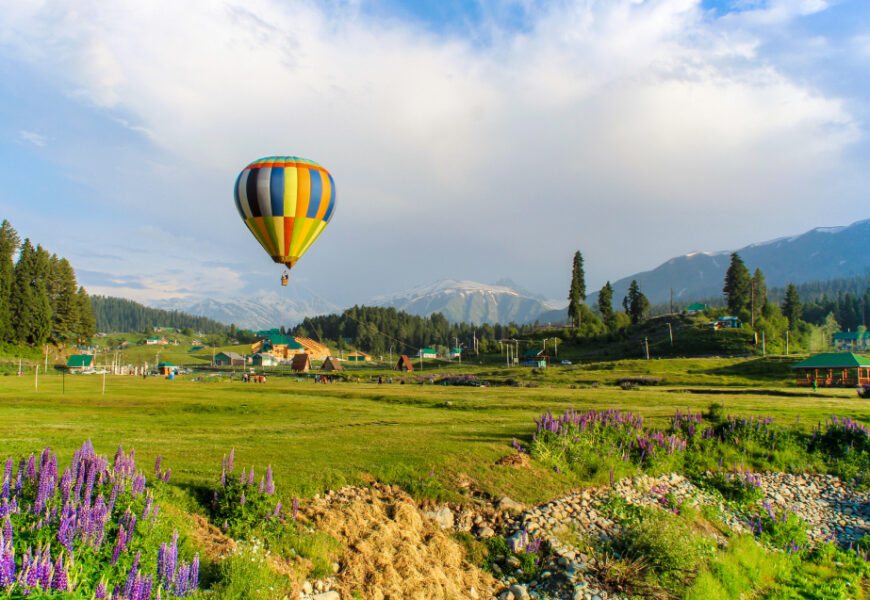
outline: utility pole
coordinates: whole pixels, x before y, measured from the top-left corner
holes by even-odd
[[[106,372],[105,365],[103,369],[102,389],[102,394],[105,394],[106,380]]]
[[[673,346],[673,335],[672,326],[671,322],[668,322],[669,332],[670,345]]]
[[[646,356],[646,360],[650,359],[648,342],[648,338],[645,337],[644,340],[645,352]]]
[[[755,319],[754,304],[755,282],[753,279],[750,283],[751,308],[751,325],[754,330],[754,317]]]
[[[555,356],[558,356],[558,342],[559,338],[558,337],[554,337],[555,351]]]
[[[762,333],[762,356],[766,356],[766,333],[764,330]]]
[[[788,357],[789,353],[789,330],[786,330],[786,354]]]
[[[46,344],[44,349],[45,351],[45,357],[44,368],[43,373],[47,373],[47,367],[48,349],[48,345]]]
[[[35,391],[38,391],[38,380],[39,368],[38,363],[35,368]]]
[[[423,353],[422,349],[419,350],[420,358],[420,370],[423,371]]]

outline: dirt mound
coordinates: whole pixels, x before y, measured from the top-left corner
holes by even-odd
[[[435,524],[422,516],[410,496],[395,487],[376,484],[370,489],[345,488],[320,499],[307,511],[317,527],[325,531],[340,541],[346,549],[342,558],[337,587],[345,598],[357,593],[368,600],[445,600],[449,598],[491,598],[495,581],[491,576],[464,560],[464,548]]]
[[[218,528],[214,526],[205,518],[197,514],[192,514],[193,524],[192,534],[195,541],[196,546],[202,548],[206,556],[213,560],[216,560],[230,553],[235,549],[236,545],[235,541],[222,533]]]
[[[496,463],[497,465],[510,466],[517,468],[530,468],[530,458],[528,454],[519,452],[500,458]]]

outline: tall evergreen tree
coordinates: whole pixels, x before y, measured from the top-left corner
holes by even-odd
[[[11,321],[14,332],[13,341],[19,343],[25,343],[31,338],[34,312],[33,279],[35,264],[35,251],[29,239],[24,239],[14,271],[14,279],[11,291],[9,304],[11,315]]]
[[[608,330],[613,330],[615,317],[612,305],[613,289],[611,284],[608,280],[605,285],[599,290],[598,299],[599,312],[601,313],[603,321]]]
[[[629,315],[633,324],[639,323],[647,318],[651,305],[647,297],[641,292],[640,287],[636,280],[633,280],[629,288]]]
[[[61,258],[54,266],[54,271],[51,276],[55,289],[53,311],[53,317],[52,338],[55,343],[59,343],[76,340],[79,321],[79,303],[76,296],[77,292],[77,284],[73,268],[65,258]]]
[[[12,342],[15,337],[15,331],[12,325],[12,319],[10,303],[10,297],[14,279],[14,255],[20,243],[20,238],[7,220],[3,220],[0,224],[0,342]]]
[[[31,323],[29,336],[26,341],[35,346],[41,346],[46,343],[51,332],[52,320],[51,308],[48,296],[43,281],[37,280],[31,291],[31,299],[33,304],[31,310],[32,323]]]
[[[79,341],[86,343],[92,339],[96,332],[96,321],[93,313],[91,300],[83,287],[79,287],[76,296],[77,302],[78,324],[77,332]],[[193,333],[191,329],[189,335]]]
[[[802,311],[801,301],[794,283],[789,283],[786,293],[782,309],[784,315],[788,320],[790,330],[795,330]]]
[[[732,253],[730,264],[725,276],[723,292],[727,298],[728,309],[733,315],[748,307],[750,300],[750,293],[751,277],[748,269],[737,253]]]
[[[572,321],[572,325],[579,329],[581,322],[581,312],[580,305],[586,298],[586,288],[582,254],[577,250],[573,258],[572,275],[569,296],[568,314]]]

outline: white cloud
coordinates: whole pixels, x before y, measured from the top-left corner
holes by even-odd
[[[14,9],[0,26],[0,41],[75,98],[82,98],[142,135],[160,151],[125,174],[135,185],[112,201],[135,207],[147,193],[150,211],[178,216],[168,227],[178,234],[185,222],[190,243],[174,246],[182,252],[201,242],[207,220],[221,221],[220,233],[232,231],[223,219],[233,218],[228,188],[237,171],[254,157],[295,152],[322,162],[338,178],[339,206],[332,237],[320,263],[362,244],[385,256],[399,240],[445,240],[447,227],[464,241],[473,236],[512,264],[498,274],[526,269],[532,283],[541,283],[540,268],[503,234],[511,230],[546,231],[556,253],[574,249],[579,244],[607,245],[613,239],[599,223],[617,220],[630,239],[645,235],[653,218],[677,224],[700,205],[754,207],[758,219],[773,218],[783,208],[818,202],[813,190],[838,170],[841,156],[863,133],[841,100],[794,80],[758,55],[765,27],[825,9],[823,0],[775,1],[712,22],[697,0],[591,0],[554,4],[531,15],[531,28],[522,32],[497,30],[490,45],[479,45],[452,35],[436,35],[398,20],[374,20],[350,2],[323,9],[312,3],[254,0],[241,4],[158,2],[65,2],[52,0]],[[621,256],[602,256],[599,272],[613,279],[637,259],[628,252]],[[454,269],[486,269],[458,251],[440,263]],[[366,266],[354,265],[344,275],[366,280]],[[104,169],[107,150],[92,157],[94,168]],[[107,175],[104,193],[111,196],[118,185]],[[155,290],[176,284],[154,281]],[[228,216],[214,206],[230,207]]]
[[[20,141],[28,143],[40,148],[45,146],[47,140],[46,136],[34,131],[20,130],[18,133],[18,137]]]

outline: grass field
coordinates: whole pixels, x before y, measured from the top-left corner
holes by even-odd
[[[305,497],[345,483],[358,483],[369,475],[386,482],[399,484],[413,493],[461,500],[463,474],[480,490],[529,502],[542,501],[587,483],[539,466],[523,471],[493,464],[510,451],[513,437],[525,445],[531,440],[535,417],[548,410],[559,413],[570,407],[633,410],[661,423],[677,409],[705,410],[711,403],[722,403],[731,414],[771,416],[784,424],[799,421],[807,427],[834,414],[870,421],[870,406],[849,389],[827,390],[816,394],[789,385],[787,377],[766,375],[777,368],[758,369],[758,362],[720,359],[629,361],[546,371],[537,378],[524,369],[525,377],[539,387],[500,387],[474,388],[408,384],[337,383],[325,385],[273,377],[265,384],[244,384],[217,377],[202,381],[107,376],[105,395],[102,376],[42,376],[35,392],[33,377],[0,377],[0,456],[30,452],[48,445],[66,457],[88,437],[101,453],[112,453],[119,444],[136,449],[137,458],[148,466],[160,453],[173,472],[173,483],[198,487],[218,477],[222,455],[235,447],[237,465],[272,464],[283,495]],[[640,373],[663,377],[662,385],[625,390],[612,385],[621,376]],[[519,368],[496,372],[478,369],[482,377],[519,378]]]

